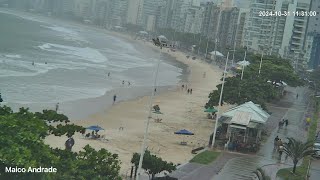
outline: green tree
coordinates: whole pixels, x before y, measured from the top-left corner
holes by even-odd
[[[117,155],[111,153],[104,149],[97,151],[87,145],[82,152],[71,152],[66,150],[54,149],[44,143],[44,138],[51,134],[59,136],[66,135],[71,136],[76,132],[82,131],[83,127],[70,124],[68,118],[64,115],[58,114],[54,111],[50,111],[44,110],[43,113],[30,113],[28,108],[20,108],[18,112],[13,112],[8,106],[0,107],[0,169],[3,169],[0,173],[0,179],[55,179],[105,179],[116,180],[121,178],[119,176],[120,162]],[[21,168],[36,167],[56,167],[59,173],[3,173],[4,167],[17,167]],[[51,125],[51,122],[55,122],[56,125]]]
[[[262,66],[261,70],[261,74],[259,74],[260,60],[262,56],[248,53],[247,59],[251,64],[245,68],[243,78],[241,81],[241,70],[238,70],[236,76],[226,78],[222,100],[222,103],[225,102],[232,104],[241,104],[246,102],[251,101],[262,106],[262,108],[266,109],[266,103],[281,97],[281,92],[283,91],[283,87],[277,85],[276,83],[285,82],[289,85],[294,87],[298,86],[303,85],[303,82],[294,71],[289,61],[284,59],[279,58],[272,56],[267,56],[263,58]],[[218,105],[219,98],[220,96],[221,84],[217,85],[217,90],[212,91],[209,95],[209,99],[205,106],[206,108],[216,106]],[[237,54],[238,58],[240,57],[240,54]]]
[[[173,163],[169,163],[165,161],[161,158],[151,154],[150,151],[146,150],[144,154],[142,168],[145,169],[148,174],[150,179],[154,179],[156,174],[160,173],[164,171],[172,172],[173,171],[177,168],[176,167]],[[135,166],[137,168],[139,163],[140,155],[141,154],[135,153],[134,153],[131,161]]]
[[[304,143],[293,138],[286,138],[290,141],[289,142],[284,144],[284,150],[285,154],[293,160],[293,171],[291,172],[295,173],[296,171],[296,166],[299,161],[303,158],[310,155],[314,154],[316,151],[317,150],[313,150],[313,143],[314,142],[310,141]]]
[[[261,78],[256,78],[254,81],[248,78],[241,80],[239,76],[232,77],[226,78],[222,100],[222,102],[226,102],[232,104],[241,104],[246,102],[251,101],[257,104],[260,104],[265,109],[265,103],[273,99],[277,95],[275,87]],[[220,83],[217,87],[217,90],[215,90],[209,94],[209,100],[205,106],[207,108],[217,106],[219,101],[220,93],[222,85]]]

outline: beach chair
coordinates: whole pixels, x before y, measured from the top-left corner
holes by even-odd
[[[105,135],[101,135],[99,139],[97,139],[103,142],[108,142],[110,140],[106,139],[106,136]]]

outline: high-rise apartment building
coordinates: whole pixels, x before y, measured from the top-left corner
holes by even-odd
[[[270,0],[252,0],[250,6],[250,12],[246,26],[245,38],[244,45],[256,52],[263,52],[267,54],[271,54],[280,56],[284,58],[293,59],[298,59],[294,62],[298,62],[299,66],[305,67],[308,61],[305,54],[308,49],[306,45],[307,39],[307,33],[308,16],[295,16],[292,12],[303,11],[309,11],[310,4],[310,0],[276,0],[278,1]],[[286,12],[284,11],[292,13],[286,16],[282,15],[266,16],[260,12]]]
[[[143,8],[144,0],[129,0],[128,5],[127,19],[127,23],[133,24],[137,25],[137,24],[141,23],[142,13]]]
[[[202,25],[202,29],[201,31],[202,35],[203,35],[211,39],[215,39],[216,30],[218,22],[218,20],[220,9],[217,5],[211,2],[208,2],[202,5],[204,8],[204,15]]]
[[[311,0],[310,11],[316,13],[316,16],[311,16],[309,17],[308,28],[308,36],[312,36],[314,40],[313,41],[312,48],[310,56],[309,68],[315,68],[319,66],[320,64],[320,1],[318,0]]]
[[[204,8],[199,6],[193,6],[189,8],[186,14],[185,26],[183,32],[186,32],[196,34],[201,33],[201,31],[203,16]]]
[[[219,31],[218,36],[219,43],[219,47],[226,48],[224,47],[228,47],[232,48],[236,40],[236,35],[238,26],[239,16],[240,11],[238,8],[234,7],[232,8],[227,8],[222,11],[221,15]]]

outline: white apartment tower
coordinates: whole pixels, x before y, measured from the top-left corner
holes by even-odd
[[[127,23],[133,24],[137,25],[141,21],[143,5],[144,4],[144,0],[129,0],[128,5],[127,19]]]
[[[262,50],[266,54],[272,55],[271,54],[280,56],[284,58],[299,59],[299,63],[304,66],[307,60],[304,57],[305,50],[308,17],[306,16],[295,16],[292,12],[301,11],[309,11],[310,4],[310,0],[276,0],[278,1],[270,0],[252,0],[250,6],[250,11],[247,22],[245,26],[244,46],[246,46],[250,49],[261,54]],[[282,15],[265,16],[259,12],[290,12],[291,14],[286,16]]]

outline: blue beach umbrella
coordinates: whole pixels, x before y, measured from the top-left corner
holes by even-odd
[[[183,135],[194,135],[194,133],[192,133],[192,132],[185,129],[182,130],[174,132],[174,134]],[[186,145],[186,143],[183,137],[183,141],[181,143],[182,145]]]
[[[194,135],[194,133],[192,133],[192,132],[185,129],[182,130],[174,132],[174,134],[185,135]]]
[[[95,131],[104,130],[103,128],[97,125],[95,126],[90,126],[85,129],[87,129]]]

